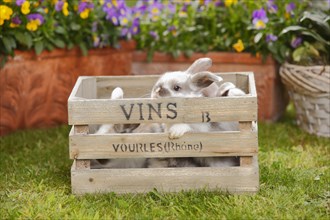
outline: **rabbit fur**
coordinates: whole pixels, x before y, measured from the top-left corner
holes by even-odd
[[[156,133],[163,132],[162,124],[153,123],[151,124],[102,124],[99,128],[95,133],[96,134],[119,133]],[[99,159],[91,161],[91,167],[95,169],[102,168],[143,168],[147,167],[147,158],[132,158],[128,159],[124,158],[118,158],[116,159]],[[118,99],[122,99],[124,94],[122,88],[116,87],[113,91],[111,95],[111,100]]]
[[[200,58],[193,63],[186,71],[166,72],[157,81],[152,89],[151,96],[153,98],[168,97],[208,97],[231,96],[237,96],[246,95],[243,91],[236,87],[233,83],[227,82],[223,82],[223,79],[219,76],[218,76],[206,70],[212,66],[212,60],[208,58]],[[238,130],[238,122],[213,122],[211,123],[194,123],[188,124],[184,123],[172,124],[166,124],[165,131],[168,132],[170,139],[174,139],[179,138],[188,132],[200,132],[223,131],[233,131]],[[211,157],[209,158],[193,158],[194,163],[195,161],[200,166],[235,166],[239,165],[239,161],[237,157]]]

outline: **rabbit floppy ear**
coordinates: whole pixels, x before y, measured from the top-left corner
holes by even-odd
[[[217,83],[222,81],[223,80],[221,77],[214,74],[210,72],[206,71],[202,72],[199,72],[191,76],[191,81],[193,85],[199,89],[201,89],[205,88],[209,86],[214,82],[216,82]]]
[[[116,87],[112,92],[111,97],[111,99],[122,99],[124,94],[123,95],[123,91],[120,87]]]
[[[209,58],[199,58],[201,59],[197,59],[186,71],[186,73],[190,74],[194,74],[202,71],[205,71],[212,66],[212,60]]]

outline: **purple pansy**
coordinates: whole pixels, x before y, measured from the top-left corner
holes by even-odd
[[[294,48],[296,48],[302,44],[302,38],[300,37],[296,37],[292,39],[291,42],[291,46]]]
[[[264,22],[265,23],[269,22],[268,21],[268,18],[266,12],[263,8],[262,8],[258,10],[254,10],[252,16],[253,20],[253,24],[254,24],[260,20]]]
[[[277,40],[278,38],[278,37],[272,34],[268,34],[267,36],[266,34],[266,42],[273,42]]]
[[[262,8],[258,10],[254,10],[252,14],[253,21],[252,19],[252,21],[254,26],[258,29],[262,29],[264,28],[266,23],[268,22],[268,18],[266,12],[263,8]]]
[[[12,18],[12,23],[16,24],[17,25],[21,24],[22,22],[18,16],[16,16]]]
[[[288,13],[292,13],[292,12],[295,8],[295,4],[292,2],[286,5],[286,12]]]
[[[154,31],[150,31],[149,34],[156,40],[160,39],[159,38],[158,33]]]
[[[90,9],[94,8],[94,4],[92,3],[84,2],[80,2],[78,6],[78,12],[80,13],[84,11],[86,9]]]
[[[135,18],[132,23],[132,25],[130,29],[130,31],[132,35],[137,35],[135,34],[139,33],[139,28],[140,22],[138,18]]]
[[[21,6],[25,1],[26,0],[16,0],[16,4],[17,6]]]
[[[278,9],[278,7],[275,3],[274,0],[269,0],[267,3],[267,7],[269,12],[272,13],[277,13]]]
[[[44,21],[44,17],[40,14],[36,13],[32,14],[27,15],[27,17],[29,21],[34,20],[39,20],[39,21],[41,25]]]
[[[58,0],[56,4],[55,5],[55,10],[57,11],[61,11],[63,7],[64,3],[64,1],[60,0]]]

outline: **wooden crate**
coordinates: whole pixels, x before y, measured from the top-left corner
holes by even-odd
[[[255,192],[259,189],[258,146],[257,115],[257,98],[253,73],[219,73],[224,80],[232,82],[247,93],[247,96],[237,97],[193,98],[163,98],[159,99],[141,98],[148,94],[159,76],[143,76],[79,77],[75,86],[68,100],[69,124],[73,125],[69,136],[70,158],[74,160],[71,170],[72,191],[76,194],[99,192],[132,193],[147,192],[155,188],[161,191],[172,192],[183,190],[207,188],[213,189],[217,188],[234,193]],[[239,121],[239,131],[214,132],[206,133],[188,133],[178,139],[170,140],[166,133],[110,134],[95,135],[92,131],[92,125],[112,123],[152,123],[156,122],[185,123],[209,122],[227,121]],[[211,156],[240,156],[240,166],[230,167],[199,167],[165,168],[104,169],[90,169],[90,159],[125,158],[143,157],[148,158],[171,157],[208,157]],[[124,91],[126,98],[119,100],[109,100],[112,90],[119,85]],[[132,151],[128,150],[129,143]]]

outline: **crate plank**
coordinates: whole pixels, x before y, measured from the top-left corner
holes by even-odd
[[[70,158],[87,159],[118,158],[147,157],[166,157],[217,156],[254,155],[258,152],[257,137],[257,132],[223,132],[201,133],[188,133],[179,139],[170,140],[167,133],[161,133],[118,134],[96,135],[85,135],[81,136],[72,134],[72,131],[69,138],[70,150]]]
[[[201,189],[206,188],[212,190],[219,189],[233,193],[249,192],[254,193],[258,191],[259,183],[259,178],[257,157],[254,158],[253,166],[249,167],[207,167],[185,168],[157,168],[135,169],[106,169],[76,170],[74,164],[71,171],[72,187],[72,192],[76,194],[110,192],[121,193],[145,193],[156,188],[163,192],[177,192],[182,190]]]
[[[189,123],[209,122],[228,121],[253,121],[257,120],[257,98],[248,95],[243,97],[228,97],[206,98],[169,98],[153,99],[149,98],[137,99],[131,99],[111,100],[103,99],[81,100],[73,100],[68,102],[69,118],[69,124],[93,124],[116,123],[182,123],[180,122]],[[207,120],[205,117],[206,113],[208,116]]]

